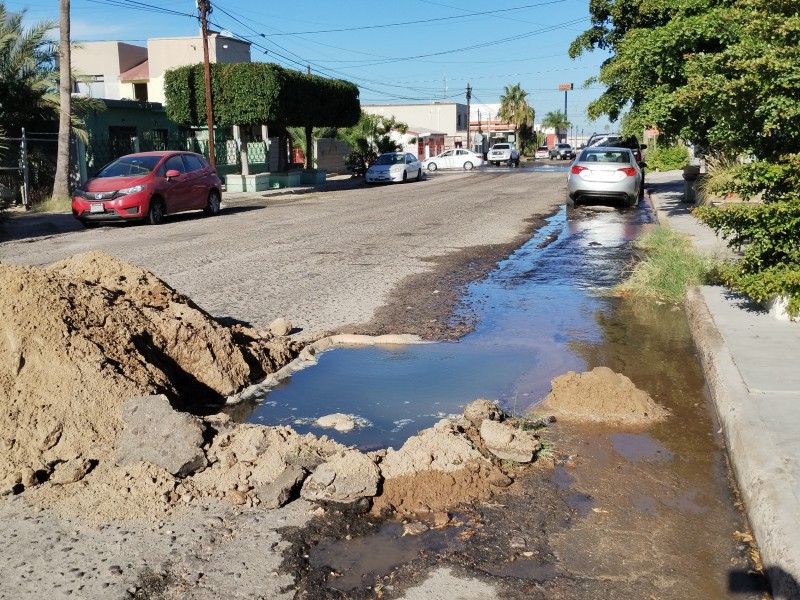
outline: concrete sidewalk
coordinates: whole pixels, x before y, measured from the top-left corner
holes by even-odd
[[[800,598],[800,446],[800,323],[777,320],[760,307],[720,287],[704,286],[688,290],[686,308],[692,332],[725,438],[730,459],[776,599]],[[660,224],[689,235],[698,250],[725,257],[733,254],[713,232],[690,214],[692,205],[683,203],[683,179],[680,171],[648,174],[649,196]]]

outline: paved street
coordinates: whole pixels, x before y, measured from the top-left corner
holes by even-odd
[[[391,289],[407,276],[431,269],[430,258],[454,253],[468,247],[510,243],[530,228],[525,222],[533,217],[551,215],[565,198],[565,178],[563,172],[497,171],[437,174],[420,182],[300,194],[270,192],[227,202],[220,217],[209,219],[199,213],[175,216],[162,226],[107,226],[89,230],[76,229],[72,217],[64,214],[52,228],[36,228],[30,223],[13,223],[5,235],[13,237],[20,231],[73,231],[0,243],[0,261],[42,266],[82,251],[103,250],[148,269],[217,317],[230,317],[261,328],[277,317],[288,317],[307,339],[349,324],[368,322],[376,308],[384,304]],[[34,215],[22,215],[23,220],[42,219]]]

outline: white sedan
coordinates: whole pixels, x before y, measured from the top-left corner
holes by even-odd
[[[426,159],[422,163],[422,167],[430,171],[435,171],[438,169],[458,169],[469,170],[483,165],[484,161],[482,156],[478,154],[465,149],[458,148],[446,151],[436,156]]]
[[[420,180],[422,176],[422,166],[416,157],[410,153],[396,152],[388,152],[380,155],[374,164],[369,167],[365,176],[365,181],[367,184],[383,182],[404,182],[410,179]]]

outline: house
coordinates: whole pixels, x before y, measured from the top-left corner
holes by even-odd
[[[85,42],[72,51],[72,66],[81,76],[81,80],[75,82],[73,92],[102,100],[106,110],[85,116],[91,141],[85,151],[84,170],[90,171],[123,154],[154,149],[188,149],[201,152],[207,151],[207,128],[182,129],[166,117],[165,107],[164,77],[166,70],[204,62],[203,37],[197,36],[147,39],[146,47],[117,41]],[[218,32],[208,32],[209,62],[214,63],[230,63],[251,62],[250,43],[232,38]],[[223,174],[237,171],[240,158],[237,127],[215,130],[215,149],[218,170]],[[265,142],[248,144],[248,156],[252,159],[251,168],[254,172],[267,170],[268,155]],[[255,139],[265,132],[257,131],[250,138]]]
[[[86,42],[72,50],[72,67],[89,82],[76,82],[74,92],[80,94],[103,99],[164,103],[164,75],[167,70],[179,67],[204,62],[202,35],[190,37],[158,38],[148,39],[146,47],[116,41]],[[250,43],[229,37],[217,32],[208,32],[209,63],[231,63],[250,62]]]
[[[467,144],[468,124],[467,104],[434,101],[427,104],[362,104],[362,110],[367,113],[394,118],[408,125],[409,129],[422,134],[427,133],[443,134],[445,138],[444,147],[460,147]],[[424,158],[424,154],[420,154],[418,158]]]

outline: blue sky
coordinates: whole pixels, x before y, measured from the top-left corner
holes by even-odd
[[[549,111],[564,108],[564,93],[557,90],[560,83],[573,83],[575,89],[568,94],[568,117],[573,124],[587,133],[605,129],[606,120],[590,122],[585,114],[588,103],[603,91],[597,84],[583,90],[585,80],[597,74],[605,53],[597,51],[572,61],[567,54],[570,42],[589,26],[588,0],[498,0],[491,2],[472,0],[404,0],[400,2],[307,0],[300,2],[253,2],[246,0],[212,0],[211,26],[252,42],[252,60],[275,62],[289,68],[304,70],[310,65],[312,73],[346,79],[360,86],[362,103],[425,103],[434,100],[464,102],[467,82],[473,89],[472,105],[497,103],[506,85],[520,83],[537,113],[537,121]],[[73,41],[116,40],[145,45],[147,38],[197,35],[199,27],[195,2],[187,0],[159,4],[156,0],[71,0],[72,32]],[[27,10],[27,21],[58,20],[58,4],[55,0],[5,1],[7,11]]]

